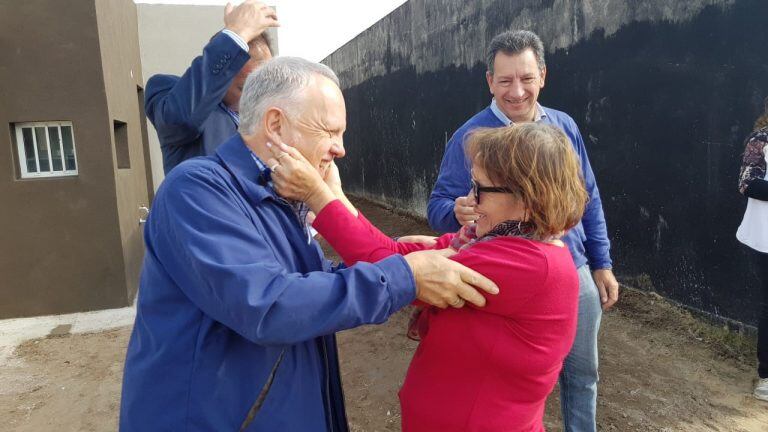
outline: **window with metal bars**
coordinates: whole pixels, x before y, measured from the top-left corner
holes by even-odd
[[[55,122],[39,122],[15,123],[16,140],[21,178],[28,178],[73,176],[78,174],[75,145],[72,122],[59,121]]]

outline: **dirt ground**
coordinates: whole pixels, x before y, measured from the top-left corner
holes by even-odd
[[[618,305],[604,316],[600,338],[601,382],[599,388],[598,424],[601,431],[768,431],[768,404],[754,400],[750,395],[755,375],[753,341],[704,324],[655,295],[625,289]],[[130,327],[98,333],[56,336],[27,342],[18,347],[10,358],[0,362],[0,431],[116,431],[123,361]],[[397,392],[416,344],[404,337],[408,310],[395,314],[386,325],[364,327],[339,334],[343,376],[350,426],[353,431],[399,431],[400,415]],[[368,203],[357,202],[362,211],[385,232],[391,235],[429,232],[422,222],[395,214]],[[546,426],[549,431],[561,431],[556,388],[547,405]]]

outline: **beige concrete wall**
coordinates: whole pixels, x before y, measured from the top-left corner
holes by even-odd
[[[139,207],[149,207],[142,129],[139,104],[137,96],[138,91],[143,85],[138,36],[137,10],[132,0],[118,0],[102,1],[96,0],[96,7],[101,60],[102,59],[108,114],[108,126],[112,128],[111,143],[117,206],[126,284],[126,299],[132,299],[138,289],[138,283],[144,251],[142,228],[138,221],[141,215]],[[114,130],[114,121],[119,121],[126,124],[129,161],[129,167],[119,167],[115,150],[117,145]]]
[[[202,53],[202,49],[213,34],[223,28],[223,6],[200,6],[137,4],[140,51],[144,84],[149,77],[157,73],[182,75],[194,58]],[[151,123],[147,122],[152,177],[155,191],[164,178],[159,140]]]
[[[61,1],[53,0],[0,0],[0,89],[0,195],[2,202],[0,240],[0,318],[81,311],[126,305],[126,284],[117,206],[115,202],[115,177],[113,173],[110,118],[107,111],[94,0]],[[58,120],[72,121],[79,174],[71,177],[21,179],[14,141],[13,123]]]
[[[144,80],[157,73],[180,75],[188,68],[194,58],[202,53],[203,48],[214,34],[223,28],[223,6],[158,5],[154,4],[137,4],[140,48]],[[153,183],[156,191],[164,177],[162,166],[162,157],[156,133],[149,121],[147,127],[148,131]],[[269,34],[273,47],[273,52],[277,55],[277,32],[270,29]]]

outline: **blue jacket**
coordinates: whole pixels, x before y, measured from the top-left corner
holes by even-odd
[[[202,55],[195,58],[182,77],[171,75],[154,75],[147,82],[145,94],[145,113],[157,131],[163,157],[163,167],[166,174],[182,161],[198,156],[212,155],[217,147],[237,132],[237,124],[221,104],[222,100],[235,77],[249,59],[249,53],[245,51],[230,37],[223,33],[219,33],[205,47]]]
[[[238,134],[219,147],[214,156],[190,160],[176,167],[161,185],[145,228],[146,253],[142,272],[135,324],[129,343],[125,365],[120,417],[120,431],[237,431],[263,387],[281,351],[286,350],[262,408],[247,431],[347,431],[334,332],[367,324],[384,322],[392,314],[415,299],[415,287],[411,271],[402,256],[396,255],[374,264],[362,263],[344,269],[332,268],[315,241],[309,241],[290,206],[274,196]]]
[[[577,267],[588,263],[593,270],[611,268],[610,245],[599,192],[582,137],[577,126],[572,118],[564,113],[550,108],[542,107],[546,116],[540,121],[559,127],[569,137],[580,160],[589,200],[582,221],[567,233],[562,240],[567,244]],[[436,183],[430,197],[427,210],[429,223],[434,230],[441,232],[455,232],[461,227],[454,215],[454,202],[456,198],[467,195],[470,189],[470,168],[464,151],[465,139],[469,132],[479,127],[503,127],[504,123],[488,107],[471,118],[455,132],[447,144]]]

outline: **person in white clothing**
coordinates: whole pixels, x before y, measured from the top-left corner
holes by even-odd
[[[739,191],[748,198],[748,204],[741,224],[738,229],[736,236],[739,241],[749,247],[751,256],[757,273],[759,284],[762,289],[762,301],[758,325],[758,372],[759,378],[753,394],[758,399],[768,402],[768,177],[766,168],[768,164],[768,98],[766,98],[764,111],[755,124],[753,132],[746,140],[746,146],[742,162],[739,181]]]

